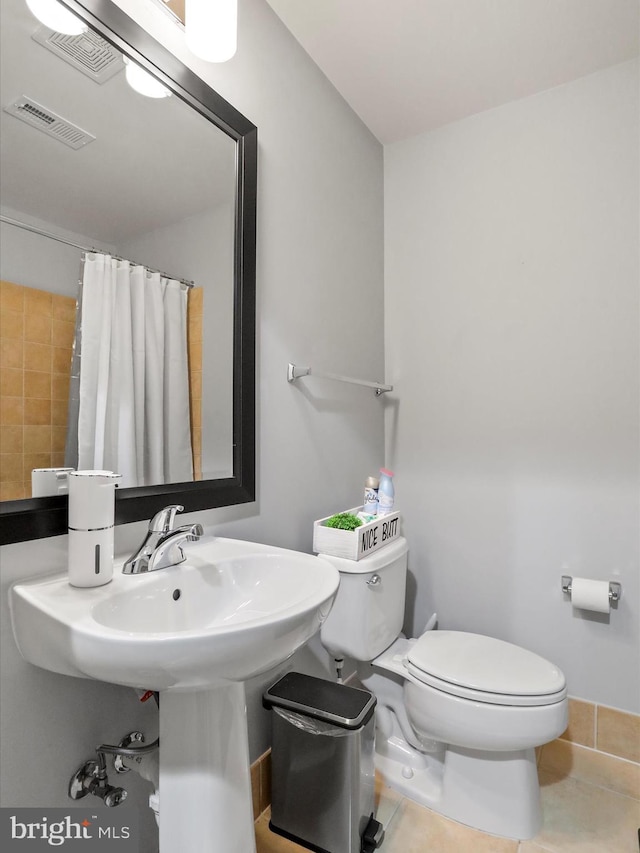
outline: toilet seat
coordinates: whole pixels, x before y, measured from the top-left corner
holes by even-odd
[[[555,665],[538,655],[515,645],[491,637],[463,632],[434,630],[427,632],[409,647],[404,663],[407,672],[418,681],[447,694],[479,702],[511,706],[537,706],[554,704],[563,700],[567,693],[565,677]]]

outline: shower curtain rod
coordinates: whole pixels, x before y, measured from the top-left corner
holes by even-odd
[[[0,214],[0,221],[31,232],[57,241],[86,252],[99,253],[107,254],[116,259],[122,261],[127,261],[137,266],[143,266],[151,272],[157,273],[166,278],[176,280],[190,288],[194,286],[194,282],[186,279],[178,278],[160,270],[152,269],[143,264],[137,264],[134,262],[108,251],[97,249],[94,247],[87,247],[66,239],[37,227]]]

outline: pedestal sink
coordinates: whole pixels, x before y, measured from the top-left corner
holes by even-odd
[[[66,575],[49,576],[12,585],[9,596],[15,642],[25,660],[50,671],[160,692],[160,853],[251,853],[255,851],[244,689],[243,681],[281,664],[316,633],[328,613],[339,584],[338,570],[323,559],[294,551],[232,539],[206,537],[185,547],[186,561],[177,566],[141,575],[124,575],[116,564],[112,581],[104,586],[82,589],[69,586]]]

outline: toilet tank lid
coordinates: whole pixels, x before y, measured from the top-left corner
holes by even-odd
[[[484,692],[515,696],[528,696],[551,694],[563,690],[566,684],[564,675],[557,666],[535,653],[510,643],[487,636],[457,631],[435,630],[425,633],[411,648],[406,658],[414,667],[441,680],[456,685]]]
[[[318,553],[317,556],[333,564],[340,573],[351,574],[364,574],[378,571],[388,564],[405,555],[408,551],[408,544],[406,539],[400,536],[367,556],[362,558],[358,561],[326,554]]]

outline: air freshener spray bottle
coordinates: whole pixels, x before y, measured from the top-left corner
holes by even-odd
[[[368,476],[365,482],[363,506],[363,513],[369,515],[373,515],[377,514],[378,508],[378,492],[379,482],[378,478],[372,476]]]
[[[113,577],[115,502],[116,481],[122,475],[109,471],[80,470],[69,472],[68,543],[68,576],[70,585],[78,587],[92,587],[104,585]]]

